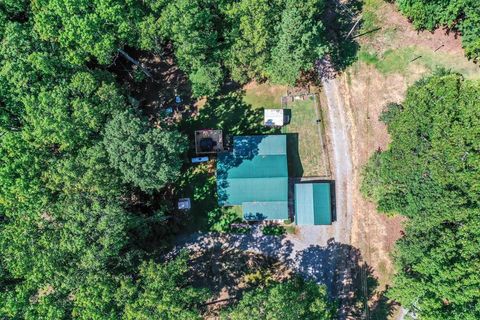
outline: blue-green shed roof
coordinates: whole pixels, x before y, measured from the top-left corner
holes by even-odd
[[[288,202],[284,201],[269,201],[267,202],[244,202],[242,205],[243,215],[245,220],[255,220],[255,221],[268,219],[271,220],[283,220],[288,218]]]
[[[295,185],[295,216],[296,224],[301,225],[329,225],[332,221],[331,196],[330,183],[300,183]]]
[[[244,214],[249,213],[264,217],[264,219],[288,219],[288,176],[286,142],[286,135],[266,135],[264,136],[238,136],[233,138],[233,153],[219,153],[217,160],[217,185],[219,204],[223,206],[242,205],[244,209]]]

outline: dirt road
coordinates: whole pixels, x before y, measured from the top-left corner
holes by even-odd
[[[327,106],[328,124],[327,129],[330,137],[332,153],[333,173],[333,177],[335,181],[336,205],[335,241],[347,244],[350,244],[353,209],[353,201],[352,197],[353,191],[353,187],[351,183],[353,176],[349,134],[350,125],[347,118],[343,101],[339,91],[338,85],[335,79],[323,79],[323,90],[327,99],[328,107]]]
[[[327,102],[327,133],[330,138],[333,169],[332,175],[335,182],[336,208],[336,220],[333,224],[335,236],[335,241],[349,245],[351,242],[351,231],[353,211],[353,171],[350,138],[350,134],[351,124],[347,115],[344,103],[338,85],[337,80],[333,79],[322,79],[323,89]],[[349,297],[351,297],[353,292],[351,270],[355,268],[353,256],[353,250],[347,250],[345,251],[337,251],[336,264],[337,268],[336,282],[338,286],[336,291],[341,305],[339,311],[339,319],[348,319],[349,315]]]

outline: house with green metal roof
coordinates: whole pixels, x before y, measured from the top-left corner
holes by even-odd
[[[299,183],[295,184],[295,220],[297,225],[330,225],[332,221],[331,186],[331,184],[327,182],[320,183]]]
[[[245,220],[281,220],[288,219],[288,176],[286,135],[258,135],[254,136],[237,136],[233,138],[233,150],[229,153],[219,153],[217,160],[217,187],[219,206],[241,206]]]

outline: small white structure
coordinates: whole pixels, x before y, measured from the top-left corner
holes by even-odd
[[[191,202],[190,198],[182,198],[178,200],[178,209],[181,210],[190,210],[191,208]]]
[[[285,123],[284,113],[284,109],[265,109],[264,112],[264,125],[267,126],[283,126]]]

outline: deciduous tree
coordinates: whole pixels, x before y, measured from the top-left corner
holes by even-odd
[[[110,63],[113,55],[117,53],[117,49],[121,48],[125,45],[136,45],[138,35],[137,24],[141,22],[144,15],[144,9],[140,2],[133,1],[95,0],[90,1],[72,0],[39,0],[32,2],[32,8],[35,31],[40,35],[42,39],[57,43],[64,49],[68,60],[75,64],[80,64],[94,57],[102,64]]]
[[[119,292],[120,299],[125,302],[124,319],[129,320],[147,320],[154,319],[177,320],[186,320],[201,319],[199,309],[200,304],[208,297],[207,292],[201,289],[196,289],[188,285],[186,274],[188,270],[187,261],[188,252],[184,252],[173,261],[162,265],[151,261],[146,262],[141,266],[138,279],[134,281],[127,279],[123,282]]]
[[[161,30],[164,38],[172,40],[175,50],[175,54],[180,68],[188,74],[192,84],[192,90],[195,96],[213,95],[217,92],[223,79],[223,72],[220,64],[221,56],[219,36],[217,28],[221,27],[221,23],[218,19],[218,11],[216,1],[206,0],[176,0],[169,3],[163,12],[159,21]]]
[[[407,224],[406,235],[398,242],[395,255],[396,271],[393,287],[390,291],[389,296],[420,315],[421,319],[476,319],[480,318],[479,299],[480,277],[478,271],[480,252],[479,214],[480,194],[479,184],[480,170],[480,82],[463,79],[460,75],[440,72],[416,83],[409,89],[405,101],[400,105],[391,105],[382,118],[387,122],[392,141],[387,151],[375,154],[367,166],[362,188],[365,194],[377,202],[380,210],[402,214],[410,218]]]
[[[85,144],[100,133],[112,112],[116,110],[123,110],[125,106],[124,98],[109,77],[103,79],[101,74],[93,74],[86,72],[72,74],[71,78],[54,87],[40,88],[39,92],[24,97],[24,117],[25,128],[23,132],[32,143],[39,147],[53,147],[60,152],[75,149]]]
[[[231,21],[232,29],[227,31],[232,44],[227,56],[226,64],[230,71],[233,79],[239,82],[244,83],[251,79],[264,79],[268,77],[268,72],[267,68],[271,61],[271,51],[277,40],[276,32],[275,28],[280,21],[284,7],[284,0],[271,1],[263,0],[258,1],[252,0],[243,0],[238,2],[234,2],[227,11],[227,16]]]
[[[182,164],[181,156],[186,149],[186,141],[185,137],[176,131],[165,129],[151,128],[146,120],[134,114],[130,109],[115,116],[107,125],[105,131],[104,144],[108,154],[112,166],[121,172],[125,181],[133,184],[143,190],[148,192],[160,189],[167,183],[175,180],[179,175]]]
[[[326,320],[335,318],[334,304],[328,300],[325,286],[319,286],[315,282],[302,280],[301,278],[296,278],[283,283],[277,283],[270,285],[265,288],[258,288],[246,293],[235,307],[234,307],[226,314],[226,318],[232,320],[255,319],[298,319],[313,320],[324,319]]]
[[[320,58],[326,53],[328,46],[324,36],[324,27],[320,18],[324,8],[325,2],[322,0],[311,0],[300,2],[293,0],[286,0],[286,6],[282,14],[281,22],[277,27],[278,38],[276,43],[272,50],[272,59],[269,72],[272,81],[277,83],[293,85],[299,77],[301,72],[311,70],[315,61]]]
[[[475,81],[466,81],[458,74],[449,74],[441,76],[435,76],[422,80],[410,88],[400,111],[387,123],[392,140],[388,150],[375,156],[366,170],[364,190],[376,200],[380,210],[388,212],[399,212],[410,217],[414,217],[425,211],[435,210],[447,213],[460,207],[477,207],[480,203],[480,187],[477,182],[480,175],[480,156],[478,152],[480,148],[480,84]]]

